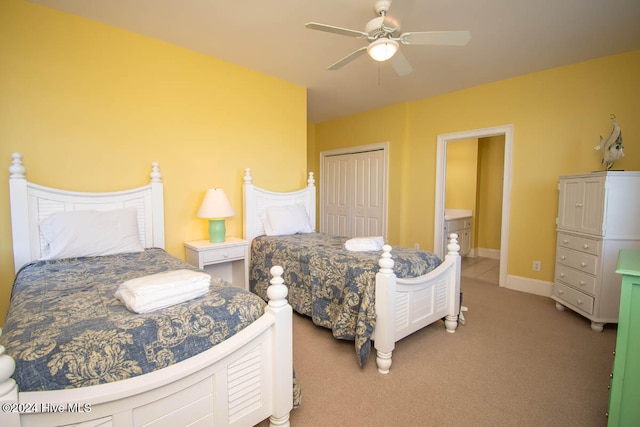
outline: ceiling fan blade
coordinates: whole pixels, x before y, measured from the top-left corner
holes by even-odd
[[[368,47],[364,46],[341,59],[327,68],[330,70],[336,70],[351,62],[359,57],[365,53],[366,53],[367,48]]]
[[[413,9],[415,5],[416,0],[404,0],[400,1],[392,1],[388,12],[384,15],[384,25],[400,29],[402,20],[400,17],[405,17],[409,16]]]
[[[432,31],[430,32],[412,32],[403,33],[399,38],[400,42],[404,44],[419,45],[443,45],[462,46],[467,44],[470,40],[471,36],[469,31]]]
[[[305,24],[305,27],[309,29],[322,31],[351,37],[362,38],[368,38],[369,35],[367,33],[360,31],[352,30],[334,26],[312,22],[310,22]]]
[[[413,70],[412,66],[399,49],[394,56],[390,60],[391,65],[398,75],[402,77],[410,74]]]

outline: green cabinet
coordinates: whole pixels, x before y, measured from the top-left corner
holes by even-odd
[[[611,383],[610,398],[608,416],[608,426],[640,426],[640,250],[621,250],[619,254],[616,272],[622,275],[622,283],[614,365]]]

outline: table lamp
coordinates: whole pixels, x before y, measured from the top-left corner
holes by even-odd
[[[206,193],[197,215],[200,218],[205,218],[209,219],[209,231],[210,243],[225,242],[226,227],[224,218],[233,216],[235,213],[226,195],[222,189],[209,189]]]

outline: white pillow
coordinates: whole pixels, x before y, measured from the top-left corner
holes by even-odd
[[[48,254],[41,259],[56,259],[78,257],[108,255],[131,252],[140,252],[144,250],[139,238],[136,208],[124,208],[115,210],[103,211],[77,211],[53,213],[40,222],[40,230],[48,246]]]
[[[266,208],[263,218],[263,223],[266,235],[270,236],[285,235],[300,233],[309,233],[313,232],[313,228],[310,222],[308,214],[304,206],[300,204],[295,205],[279,206],[273,206]]]

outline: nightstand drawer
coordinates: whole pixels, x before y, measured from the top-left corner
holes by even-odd
[[[208,250],[202,254],[202,259],[204,264],[214,263],[222,261],[231,260],[245,257],[245,248],[239,246],[237,247],[230,247],[222,248],[214,250]]]
[[[558,246],[562,247],[576,250],[594,255],[599,255],[600,251],[600,241],[572,235],[563,233],[558,233]]]
[[[597,257],[589,254],[574,251],[562,248],[558,248],[556,258],[557,262],[587,273],[594,275],[598,275],[597,268]]]
[[[594,295],[595,291],[596,278],[586,273],[580,272],[568,267],[560,263],[556,263],[555,280],[563,282],[591,295]]]
[[[561,283],[554,283],[554,293],[556,297],[581,310],[589,314],[593,314],[594,298],[590,296],[572,288]]]

